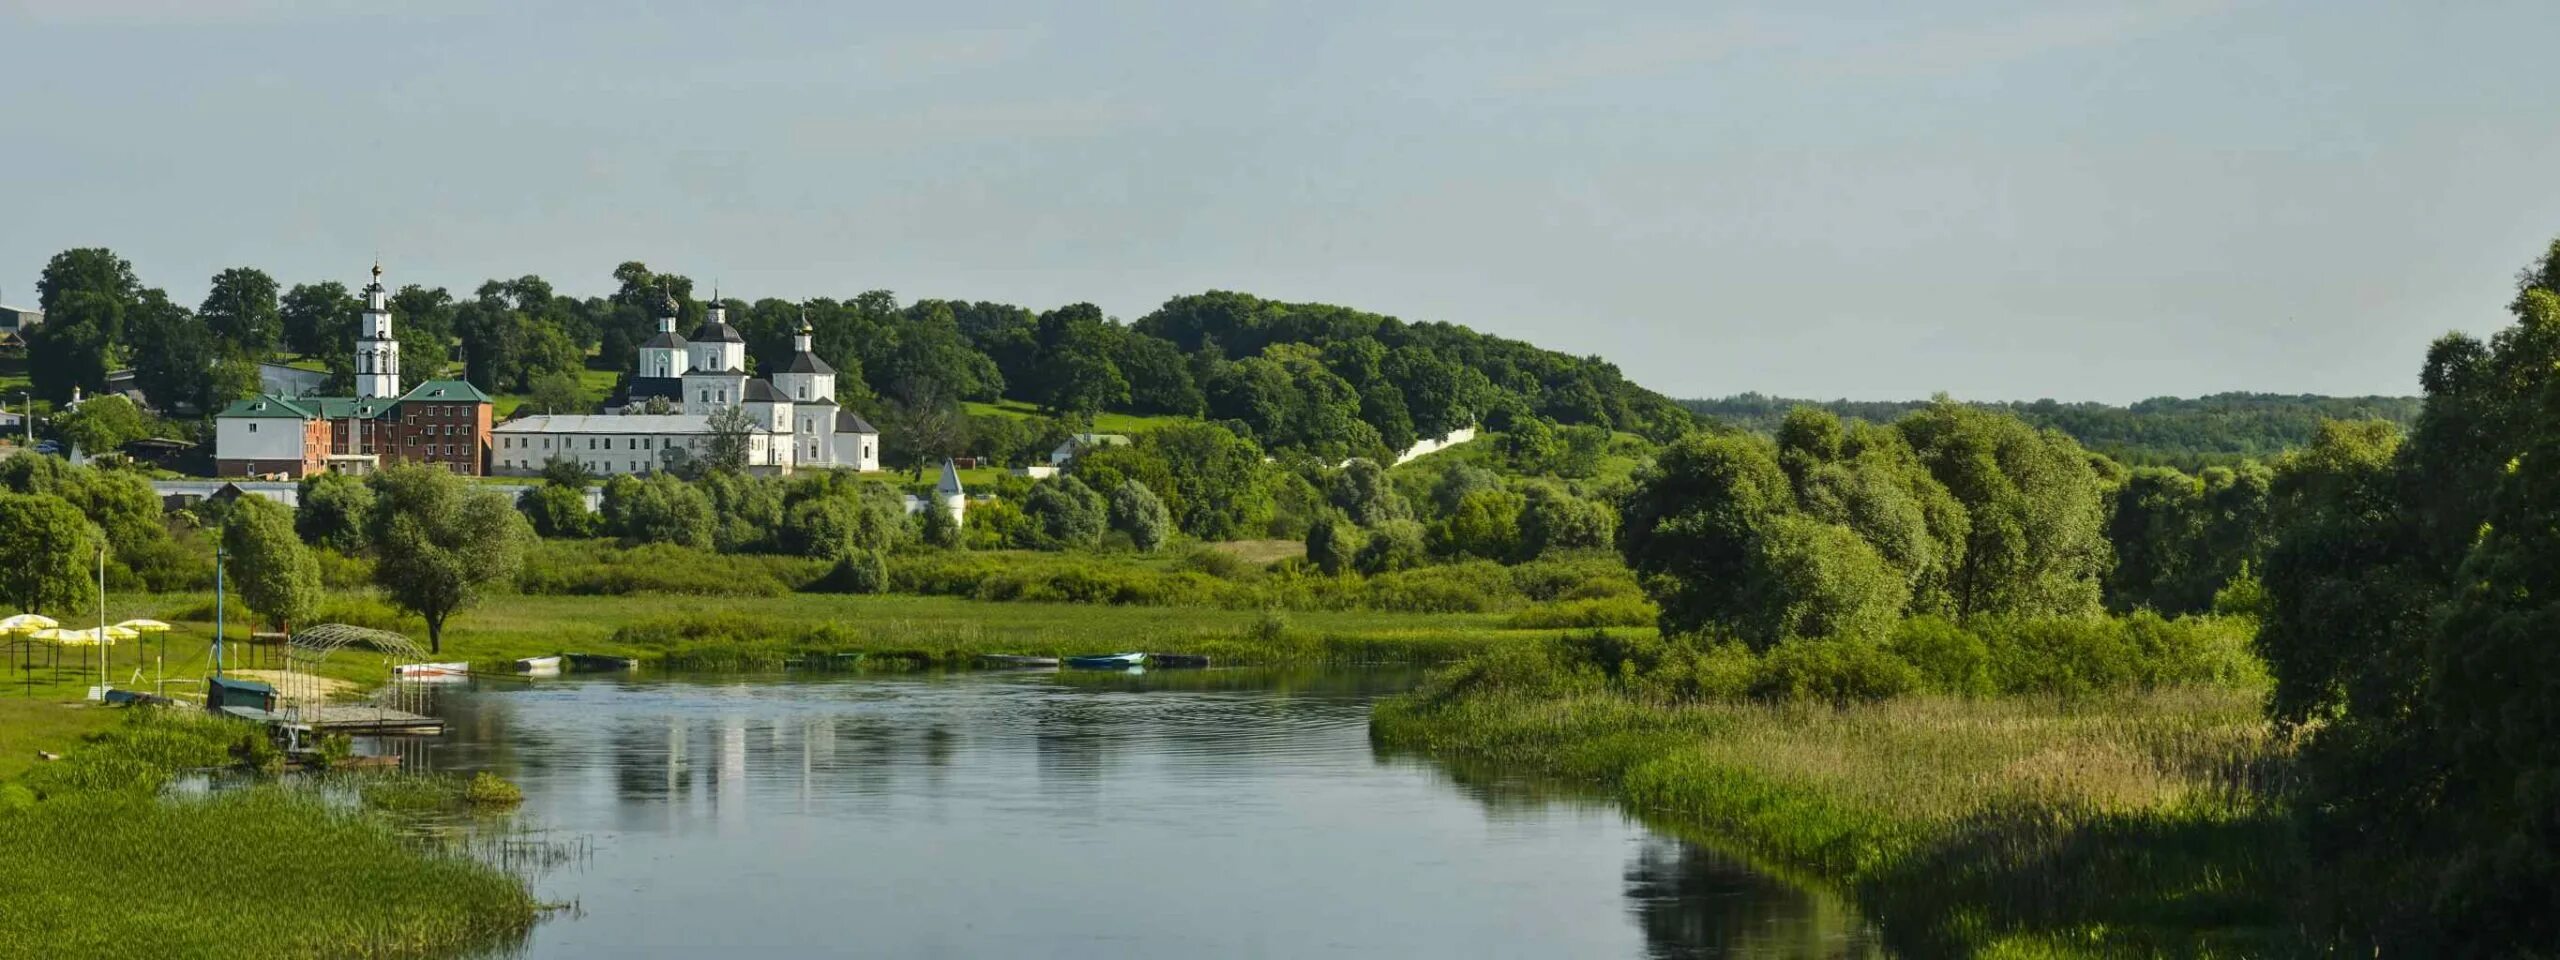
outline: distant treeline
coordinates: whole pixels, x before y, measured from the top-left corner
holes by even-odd
[[[1593,425],[1668,440],[1695,422],[1670,399],[1629,382],[1614,365],[1444,323],[1416,323],[1340,306],[1280,302],[1221,290],[1177,297],[1125,323],[1084,302],[1044,310],[957,298],[905,301],[877,289],[842,299],[718,298],[748,349],[750,373],[781,369],[793,360],[795,334],[810,329],[813,353],[839,372],[837,401],[879,419],[893,465],[987,452],[964,413],[966,401],[1020,400],[1077,429],[1101,412],[1196,417],[1222,422],[1270,453],[1301,453],[1330,463],[1354,456],[1385,458],[1419,440],[1478,423],[1500,430],[1522,419]],[[52,257],[38,285],[46,320],[27,340],[33,394],[52,403],[105,389],[109,372],[129,365],[151,406],[201,419],[259,388],[258,362],[302,356],[328,365],[333,390],[347,389],[362,299],[349,285],[329,280],[287,285],[257,267],[233,267],[213,276],[206,300],[192,309],[144,282],[134,265],[106,248],[81,248]],[[597,405],[580,371],[631,372],[638,348],[671,310],[682,332],[694,331],[712,307],[691,279],[627,261],[612,270],[610,295],[570,296],[539,276],[494,279],[462,292],[410,284],[387,293],[406,387],[426,378],[456,375],[493,394],[524,394],[540,409],[568,412]]]
[[[2320,423],[2331,420],[2384,420],[2406,429],[2414,424],[2421,407],[2420,398],[2379,396],[2341,397],[2252,393],[2224,393],[2195,398],[2158,397],[2123,406],[2089,402],[1976,402],[1968,405],[2011,413],[2035,426],[2056,428],[2088,447],[2130,465],[2167,465],[2189,469],[2268,457],[2307,445],[2317,436]],[[1889,401],[1807,400],[1746,393],[1715,399],[1681,400],[1682,407],[1754,433],[1774,434],[1790,410],[1803,406],[1821,409],[1843,419],[1887,424],[1931,405],[1929,400]]]

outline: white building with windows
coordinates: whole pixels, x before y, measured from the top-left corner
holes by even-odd
[[[878,470],[880,433],[859,415],[836,404],[836,372],[812,351],[813,332],[805,320],[794,338],[794,355],[783,368],[762,379],[748,376],[744,338],[725,321],[725,309],[715,302],[707,319],[689,338],[676,334],[676,305],[671,297],[662,304],[658,334],[639,348],[636,369],[601,415],[538,415],[521,417],[496,426],[491,472],[503,475],[535,475],[553,458],[576,461],[598,476],[665,470],[683,458],[708,454],[717,416],[741,408],[752,424],[747,431],[749,468],[758,472],[787,473],[800,469]]]

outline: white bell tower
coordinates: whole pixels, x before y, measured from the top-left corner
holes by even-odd
[[[355,358],[355,389],[358,399],[391,399],[400,396],[399,343],[393,336],[381,266],[378,262],[372,267],[372,282],[365,289],[366,304],[360,326]]]

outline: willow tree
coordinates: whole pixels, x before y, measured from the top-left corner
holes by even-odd
[[[376,552],[375,582],[393,603],[420,616],[427,623],[431,651],[440,652],[442,630],[449,617],[476,601],[490,586],[515,577],[533,535],[522,515],[500,493],[475,488],[449,471],[427,466],[402,464],[385,469],[369,481],[376,495],[368,529]]]
[[[231,580],[250,609],[263,616],[267,623],[281,630],[308,619],[316,610],[322,594],[317,560],[296,533],[294,512],[271,500],[254,496],[241,498],[226,514],[221,535]]]

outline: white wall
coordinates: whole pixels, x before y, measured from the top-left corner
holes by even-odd
[[[1395,464],[1401,464],[1455,445],[1470,441],[1476,437],[1478,431],[1472,426],[1452,431],[1441,438],[1420,440],[1397,457]]]
[[[304,453],[303,445],[305,421],[298,417],[224,417],[216,420],[216,460],[302,460]]]
[[[492,473],[503,475],[537,475],[545,464],[554,457],[581,463],[591,474],[608,475],[647,473],[663,468],[663,450],[671,445],[684,447],[699,456],[708,440],[699,436],[626,433],[550,433],[512,432],[496,430],[496,444],[491,451]]]

